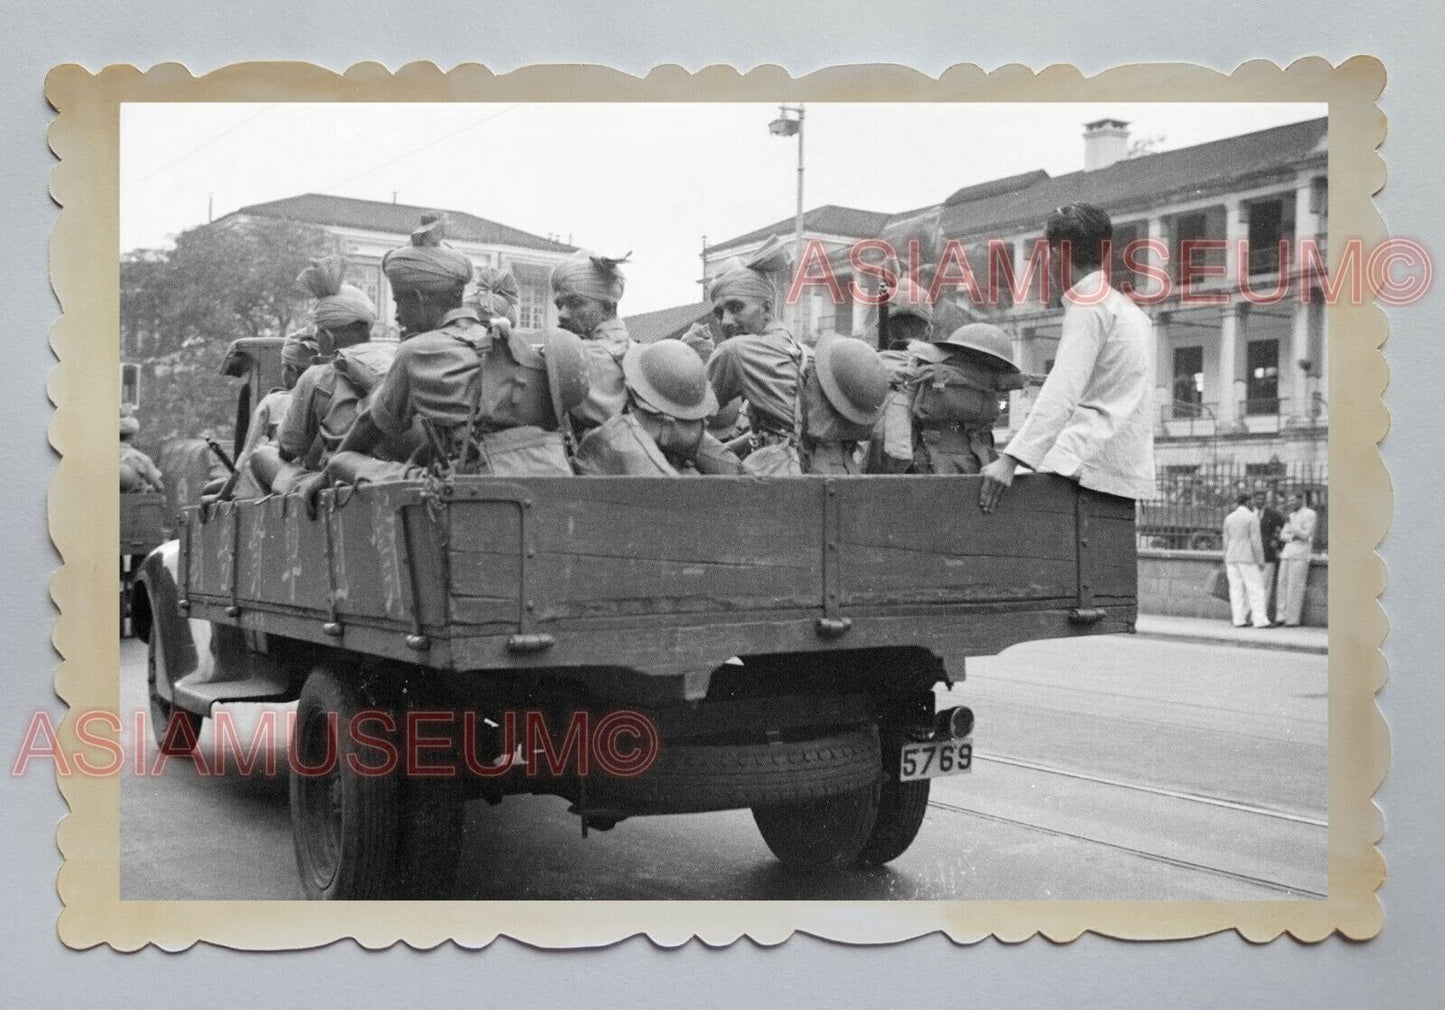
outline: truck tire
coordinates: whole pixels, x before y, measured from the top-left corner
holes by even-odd
[[[905,782],[887,781],[881,785],[879,806],[873,830],[855,862],[863,866],[881,866],[901,856],[914,841],[922,825],[926,812],[930,789],[930,779]]]
[[[163,647],[160,642],[160,629],[153,627],[147,641],[147,683],[150,706],[151,731],[158,748],[164,755],[180,757],[192,755],[197,747],[204,717],[174,705],[159,695],[157,687],[158,678],[165,676]]]
[[[361,744],[350,730],[351,720],[362,711],[390,714],[398,731],[390,734],[377,719],[362,724],[366,737],[388,739],[404,754],[405,706],[388,697],[371,698],[351,679],[323,666],[312,671],[303,686],[297,708],[295,752],[300,764],[310,768],[330,765],[326,774],[305,773],[293,764],[290,789],[294,841],[303,891],[309,899],[426,899],[449,897],[460,853],[465,805],[458,779],[408,778],[400,764],[383,774],[375,773],[382,754],[375,743]],[[336,713],[334,745],[328,745],[329,713]],[[327,746],[334,746],[334,761],[327,761]],[[353,755],[363,771],[352,765]]]
[[[786,868],[805,870],[844,867],[854,863],[870,839],[878,812],[881,786],[876,782],[869,786],[839,795],[792,803],[752,808],[754,820],[767,846]]]
[[[768,806],[832,797],[855,792],[878,781],[881,761],[877,733],[873,727],[853,728],[820,739],[760,744],[710,745],[661,745],[656,762],[644,773],[629,779],[596,774],[588,779],[589,799],[631,813],[686,813]]]
[[[290,805],[299,874],[304,895],[312,899],[376,899],[390,897],[396,882],[394,874],[402,803],[399,775],[359,775],[347,760],[359,750],[349,727],[353,716],[369,708],[355,684],[323,666],[311,671],[303,686],[297,708],[290,787]],[[378,755],[371,753],[356,758],[365,766],[373,766]]]

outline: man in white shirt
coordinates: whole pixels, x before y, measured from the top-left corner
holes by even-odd
[[[1250,617],[1255,628],[1270,628],[1263,584],[1264,553],[1258,516],[1250,507],[1252,495],[1240,494],[1237,498],[1237,508],[1226,517],[1223,526],[1224,560],[1228,582],[1233,626],[1244,627]]]
[[[1317,513],[1309,507],[1303,494],[1295,493],[1288,500],[1289,515],[1279,537],[1283,543],[1279,558],[1277,609],[1278,622],[1288,626],[1300,626],[1313,542],[1318,520]]]
[[[1103,268],[1114,233],[1107,213],[1089,204],[1072,204],[1055,212],[1045,228],[1053,290],[1064,290],[1065,279],[1079,278],[1065,290],[1062,332],[1054,364],[1028,416],[999,459],[984,468],[979,504],[985,513],[993,511],[1019,465],[1066,476],[1095,491],[1136,500],[1149,497],[1154,490],[1152,385],[1154,374],[1154,341],[1151,320],[1132,300],[1110,286]]]

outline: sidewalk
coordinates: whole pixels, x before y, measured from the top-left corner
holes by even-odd
[[[1327,654],[1327,630],[1319,627],[1233,628],[1227,620],[1206,619],[1146,614],[1138,614],[1135,632],[1144,637],[1181,641],[1199,641],[1253,648],[1276,649],[1321,654]]]

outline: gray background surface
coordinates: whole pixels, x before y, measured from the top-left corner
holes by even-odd
[[[1389,184],[1378,202],[1392,230],[1445,250],[1439,182],[1439,117],[1445,92],[1438,10],[1423,3],[1356,5],[1293,2],[1093,5],[1060,15],[1058,3],[783,4],[750,0],[707,8],[652,2],[618,9],[598,4],[255,0],[227,5],[174,0],[125,3],[4,0],[5,65],[0,69],[5,322],[0,331],[6,598],[0,633],[7,698],[0,715],[0,751],[8,768],[34,710],[62,711],[50,687],[57,658],[47,639],[54,612],[44,586],[59,560],[47,538],[44,492],[54,461],[44,433],[51,412],[43,381],[53,361],[45,336],[58,310],[47,283],[47,247],[56,211],[47,194],[45,71],[54,64],[183,61],[196,73],[245,59],[307,59],[340,69],[358,60],[484,62],[499,71],[534,62],[601,62],[640,74],[657,63],[779,63],[796,74],[838,63],[891,61],[936,74],[951,63],[1077,63],[1087,72],[1140,60],[1187,60],[1226,70],[1253,57],[1283,63],[1313,53],[1335,61],[1370,52],[1386,62]],[[1442,355],[1438,291],[1417,307],[1391,311],[1389,408],[1395,425],[1383,448],[1394,481],[1397,519],[1382,552],[1390,566],[1391,681],[1379,699],[1393,731],[1393,770],[1378,799],[1386,813],[1386,923],[1382,936],[1364,945],[1338,939],[1307,947],[1287,938],[1259,948],[1228,934],[1190,943],[1130,944],[1086,936],[1074,943],[956,946],[937,936],[890,948],[853,949],[801,937],[771,950],[744,941],[723,952],[696,945],[665,952],[638,938],[607,950],[568,954],[541,952],[504,941],[481,953],[458,950],[366,952],[348,941],[318,952],[258,956],[200,947],[185,955],[68,951],[55,939],[55,826],[65,809],[48,770],[3,782],[0,972],[14,1005],[57,1005],[95,997],[149,1005],[290,1005],[318,998],[333,1006],[416,1005],[424,1000],[603,1005],[973,1005],[1423,1006],[1443,988],[1440,845],[1445,789],[1436,741],[1445,715],[1438,571],[1442,561],[1438,432]]]

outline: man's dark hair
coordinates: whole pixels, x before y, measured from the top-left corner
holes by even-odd
[[[1047,222],[1045,229],[1045,240],[1051,245],[1067,242],[1072,266],[1081,274],[1101,267],[1105,261],[1105,243],[1112,244],[1113,230],[1110,216],[1102,209],[1088,203],[1073,203],[1057,209]]]
[[[1247,505],[1251,503],[1254,496],[1252,493],[1242,493],[1237,495],[1236,502],[1237,505]]]

